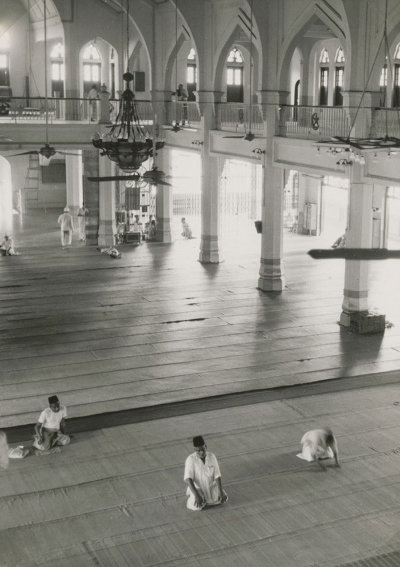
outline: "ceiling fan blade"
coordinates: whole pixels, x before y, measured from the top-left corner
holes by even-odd
[[[13,154],[6,157],[12,157],[26,155],[37,155],[41,152],[34,150],[32,151],[24,152],[16,154]]]
[[[69,152],[59,151],[57,150],[56,154],[57,153],[64,155],[80,156],[82,154],[77,154]]]
[[[400,258],[400,250],[390,250],[383,248],[337,248],[335,249],[312,249],[307,253],[314,259],[333,259],[337,258],[351,260],[383,260],[393,258]]]
[[[144,178],[146,179],[142,179],[142,181],[148,184],[155,185],[171,186],[171,184],[161,179],[156,179]]]
[[[86,178],[90,181],[96,182],[95,181],[101,182],[108,181],[137,181],[141,178],[140,177],[139,175],[117,176],[93,177],[88,177]]]
[[[235,135],[236,136],[223,136],[223,138],[241,139],[245,138],[244,137],[243,135],[239,136]]]

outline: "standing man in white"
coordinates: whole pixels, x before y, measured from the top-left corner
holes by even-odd
[[[59,216],[58,220],[58,224],[60,224],[61,234],[61,244],[64,249],[67,246],[72,246],[72,234],[74,230],[73,220],[72,216],[69,211],[69,206],[65,206],[63,214]]]

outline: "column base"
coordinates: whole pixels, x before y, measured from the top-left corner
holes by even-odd
[[[218,243],[218,236],[205,236],[203,235],[201,239],[199,258],[199,263],[211,263],[216,264],[221,262],[220,257]]]
[[[172,243],[172,236],[170,219],[168,218],[165,219],[157,217],[156,240],[157,242],[166,243]]]
[[[262,258],[260,267],[258,283],[258,289],[265,291],[282,291],[285,286],[285,280],[283,271],[282,266],[282,261],[279,259],[271,259],[267,260]]]
[[[218,252],[214,253],[213,252],[207,253],[203,251],[200,251],[199,255],[199,259],[198,259],[200,263],[211,263],[216,264],[220,263],[219,255]]]
[[[100,220],[99,224],[98,235],[98,246],[102,247],[106,247],[113,246],[115,242],[114,235],[113,225],[113,221],[109,220]]]
[[[384,314],[379,314],[375,312],[364,311],[350,312],[342,311],[339,322],[341,326],[348,328],[359,334],[375,334],[384,332],[386,323]]]

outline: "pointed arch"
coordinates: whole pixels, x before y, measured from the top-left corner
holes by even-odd
[[[278,62],[278,84],[280,90],[284,90],[287,83],[287,71],[294,51],[301,39],[316,17],[327,26],[345,48],[345,51],[350,52],[350,44],[351,42],[347,22],[343,20],[338,12],[330,13],[323,9],[316,3],[308,6],[299,16],[288,33],[280,51],[281,55]]]
[[[184,45],[188,40],[186,35],[181,31],[172,49],[168,58],[166,67],[165,76],[165,83],[164,88],[166,91],[170,90],[175,91],[177,87],[175,84],[175,63],[179,61],[178,56],[182,49]],[[190,44],[184,58],[186,62],[187,57],[187,53],[189,53],[191,45]],[[179,80],[179,69],[178,72],[178,83],[182,81]]]
[[[230,52],[233,46],[237,46],[240,50],[244,58],[245,67],[248,67],[250,58],[250,54],[247,45],[243,41],[242,37],[243,33],[243,27],[237,23],[233,28],[230,33],[225,39],[219,50],[219,55],[216,64],[214,76],[215,91],[223,91],[223,77],[227,59]],[[253,93],[257,90],[259,78],[259,60],[260,60],[257,42],[253,42]],[[248,30],[246,30],[246,34],[248,35]]]

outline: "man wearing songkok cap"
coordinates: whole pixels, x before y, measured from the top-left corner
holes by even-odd
[[[227,501],[227,493],[223,490],[220,470],[216,456],[212,453],[208,451],[204,440],[202,436],[197,436],[193,438],[194,453],[188,456],[185,463],[184,480],[188,486],[186,494],[188,496],[187,503],[187,508],[194,511],[198,511],[208,506],[218,505]]]
[[[65,421],[67,416],[67,412],[65,406],[60,405],[59,398],[55,395],[48,397],[49,407],[42,411],[35,426],[34,447],[40,451],[48,451],[57,446],[70,444],[70,438],[66,433],[66,426]]]

